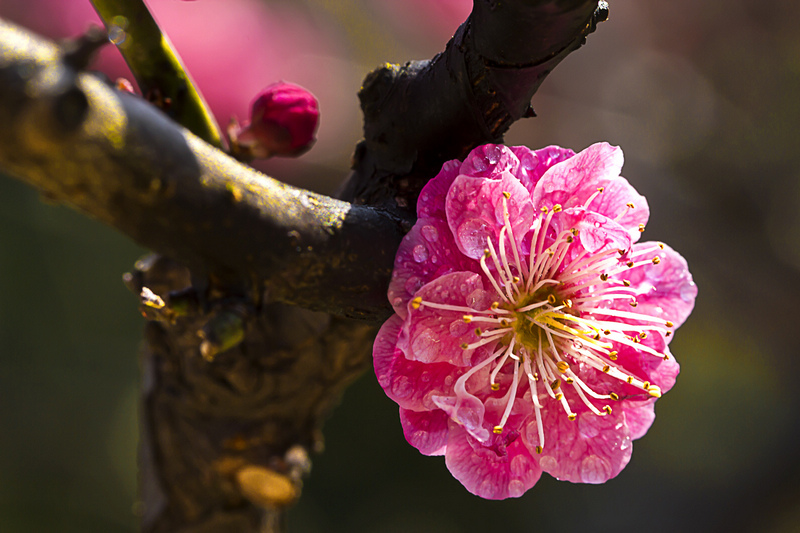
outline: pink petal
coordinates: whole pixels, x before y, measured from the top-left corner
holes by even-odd
[[[493,246],[498,250],[500,231],[504,224],[503,193],[510,194],[507,203],[512,229],[514,233],[514,245],[519,247],[532,224],[534,217],[534,213],[529,194],[516,177],[509,173],[502,173],[497,179],[477,178],[461,174],[455,180],[448,194],[446,206],[448,222],[458,247],[468,258],[479,259],[487,247],[487,237],[491,238]]]
[[[473,149],[464,161],[459,170],[460,174],[475,177],[482,177],[490,179],[496,179],[500,178],[502,174],[507,173],[515,174],[518,168],[520,163],[513,151],[508,147],[504,145],[487,144],[479,146]]]
[[[407,441],[425,455],[444,455],[448,438],[448,417],[442,410],[424,411],[412,411],[401,407],[399,411],[401,423]]]
[[[625,423],[628,427],[630,436],[633,441],[644,436],[651,426],[655,419],[655,414],[654,410],[655,402],[655,398],[642,402],[630,402],[628,406],[624,409],[625,419]]]
[[[432,398],[438,395],[452,394],[452,385],[463,371],[446,363],[427,364],[408,360],[396,345],[403,321],[397,315],[393,315],[381,328],[376,338],[373,349],[373,360],[376,376],[380,385],[389,397],[404,408],[416,410],[437,409]]]
[[[428,218],[421,218],[403,239],[396,255],[393,273],[388,292],[389,300],[397,314],[404,318],[407,316],[407,306],[409,301],[422,286],[434,279],[455,271],[467,271],[476,269],[477,265],[474,261],[464,257],[457,248],[449,227],[444,219]]]
[[[452,160],[444,163],[439,173],[424,186],[420,193],[417,204],[417,212],[418,218],[426,218],[444,220],[446,219],[445,210],[445,201],[446,195],[454,179],[458,176],[461,163],[459,160]]]
[[[573,150],[563,148],[553,145],[535,151],[523,146],[510,147],[512,151],[520,161],[520,165],[515,174],[524,186],[532,193],[539,180],[550,167],[575,155]]]
[[[610,415],[599,416],[587,410],[578,413],[578,419],[570,422],[559,404],[548,398],[545,402],[542,414],[545,439],[543,452],[537,457],[541,469],[559,480],[565,480],[577,483],[602,483],[616,476],[627,464],[632,453],[631,437],[625,422],[625,415],[622,409],[614,409]],[[534,449],[539,443],[536,421],[532,419],[522,433],[530,449]]]
[[[562,231],[572,228],[579,230],[576,241],[579,246],[592,254],[597,254],[611,250],[627,250],[631,248],[632,240],[629,232],[615,221],[601,214],[580,207],[576,208],[569,208],[553,217],[553,224]],[[572,248],[578,248],[574,244]]]
[[[474,295],[484,293],[483,282],[481,276],[471,272],[457,272],[445,275],[422,287],[416,294],[422,301],[460,307],[456,311],[437,309],[423,304],[416,309],[411,302],[408,307],[408,315],[397,345],[402,349],[408,359],[426,363],[445,362],[458,366],[467,366],[492,347],[492,342],[476,348],[464,349],[461,345],[473,343],[479,340],[475,332],[475,326],[465,323],[463,317],[467,314]]]
[[[596,195],[587,206],[589,209],[616,221],[629,232],[635,242],[639,237],[639,224],[646,224],[649,217],[649,208],[645,198],[641,195],[623,178],[619,176],[623,161],[623,155],[621,150],[606,143],[597,143],[587,148],[573,157],[558,163],[550,168],[538,183],[533,192],[533,202],[536,207],[551,207],[559,203],[563,208],[585,206],[591,197],[597,193],[599,188],[603,188],[603,192]],[[632,210],[627,204],[634,204]]]
[[[683,257],[667,245],[663,245],[663,249],[657,249],[652,242],[634,244],[633,252],[645,248],[654,248],[651,255],[660,257],[659,263],[632,269],[623,273],[624,278],[629,280],[635,290],[638,304],[636,311],[673,322],[675,329],[684,322],[693,309],[697,293],[697,288],[688,269],[687,263]]]
[[[499,455],[493,448],[484,446],[468,435],[463,428],[451,421],[445,457],[446,464],[451,473],[473,494],[488,499],[502,499],[521,496],[537,482],[541,475],[541,471],[520,437],[508,444],[503,451],[504,455]]]

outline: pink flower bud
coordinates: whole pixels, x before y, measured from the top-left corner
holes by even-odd
[[[284,82],[277,82],[266,87],[251,104],[250,120],[240,128],[234,125],[229,131],[232,143],[238,146],[239,151],[255,158],[265,158],[277,155],[290,156],[297,156],[309,149],[315,140],[315,132],[318,125],[319,113],[317,100],[310,92],[300,86]]]

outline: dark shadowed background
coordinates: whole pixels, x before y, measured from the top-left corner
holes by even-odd
[[[700,290],[696,309],[671,346],[683,368],[676,387],[658,402],[656,424],[636,445],[631,463],[617,478],[597,487],[558,482],[546,476],[522,498],[492,503],[472,496],[448,474],[442,458],[425,458],[403,440],[395,403],[386,398],[370,372],[350,388],[325,428],[326,452],[316,458],[301,501],[289,516],[294,533],[367,532],[471,533],[480,531],[703,532],[727,531],[784,533],[800,531],[800,394],[796,384],[800,369],[800,310],[800,189],[800,35],[795,0],[675,0],[668,2],[611,0],[611,18],[548,78],[532,102],[539,116],[512,126],[506,142],[536,148],[553,143],[579,150],[601,139],[622,146],[627,158],[623,173],[649,200],[652,215],[644,238],[666,241],[686,257]],[[0,178],[0,531],[7,533],[48,532],[132,532],[136,529],[137,356],[142,320],[120,277],[144,251],[119,234],[66,208],[42,203],[34,191],[11,179]],[[365,74],[380,63],[428,58],[440,50],[469,11],[468,0],[351,0],[345,1],[153,0],[149,2],[223,124],[232,113],[245,117],[249,101],[262,86],[279,79],[302,84],[320,97],[322,117],[318,144],[300,160],[271,161],[262,166],[276,178],[329,194],[345,176],[350,154],[361,133],[356,93]],[[88,0],[0,0],[0,15],[57,38],[78,34],[93,17]],[[114,78],[125,73],[110,46],[97,64]]]

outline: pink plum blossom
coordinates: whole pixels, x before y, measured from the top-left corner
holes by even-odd
[[[647,201],[619,174],[624,160],[621,149],[600,142],[579,153],[553,146],[534,151],[524,147],[488,145],[475,148],[463,162],[451,161],[422,189],[417,206],[418,221],[400,245],[388,294],[395,313],[382,327],[374,343],[374,364],[379,383],[400,408],[400,418],[407,441],[426,455],[444,455],[448,470],[471,492],[489,500],[521,496],[546,472],[560,480],[599,484],[617,475],[630,460],[633,440],[643,436],[654,420],[654,402],[673,386],[680,368],[668,347],[674,331],[692,311],[697,291],[684,259],[664,243],[638,241],[649,216]]]

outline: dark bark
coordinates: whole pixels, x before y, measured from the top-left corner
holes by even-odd
[[[448,159],[462,157],[477,144],[499,141],[512,122],[530,114],[530,98],[553,66],[581,44],[603,14],[594,1],[476,1],[474,12],[442,53],[430,61],[378,69],[367,77],[361,94],[366,139],[356,149],[353,172],[341,195],[351,203],[286,186],[241,164],[188,133],[140,98],[120,93],[93,76],[76,70],[57,48],[8,25],[0,28],[0,167],[39,189],[47,198],[72,205],[161,254],[140,262],[125,282],[139,297],[148,322],[142,360],[143,388],[141,476],[144,532],[207,532],[281,530],[282,510],[297,498],[308,463],[307,452],[321,449],[320,425],[346,385],[368,366],[374,325],[391,313],[385,295],[396,248],[412,222],[417,192]],[[358,323],[338,316],[368,319]]]

